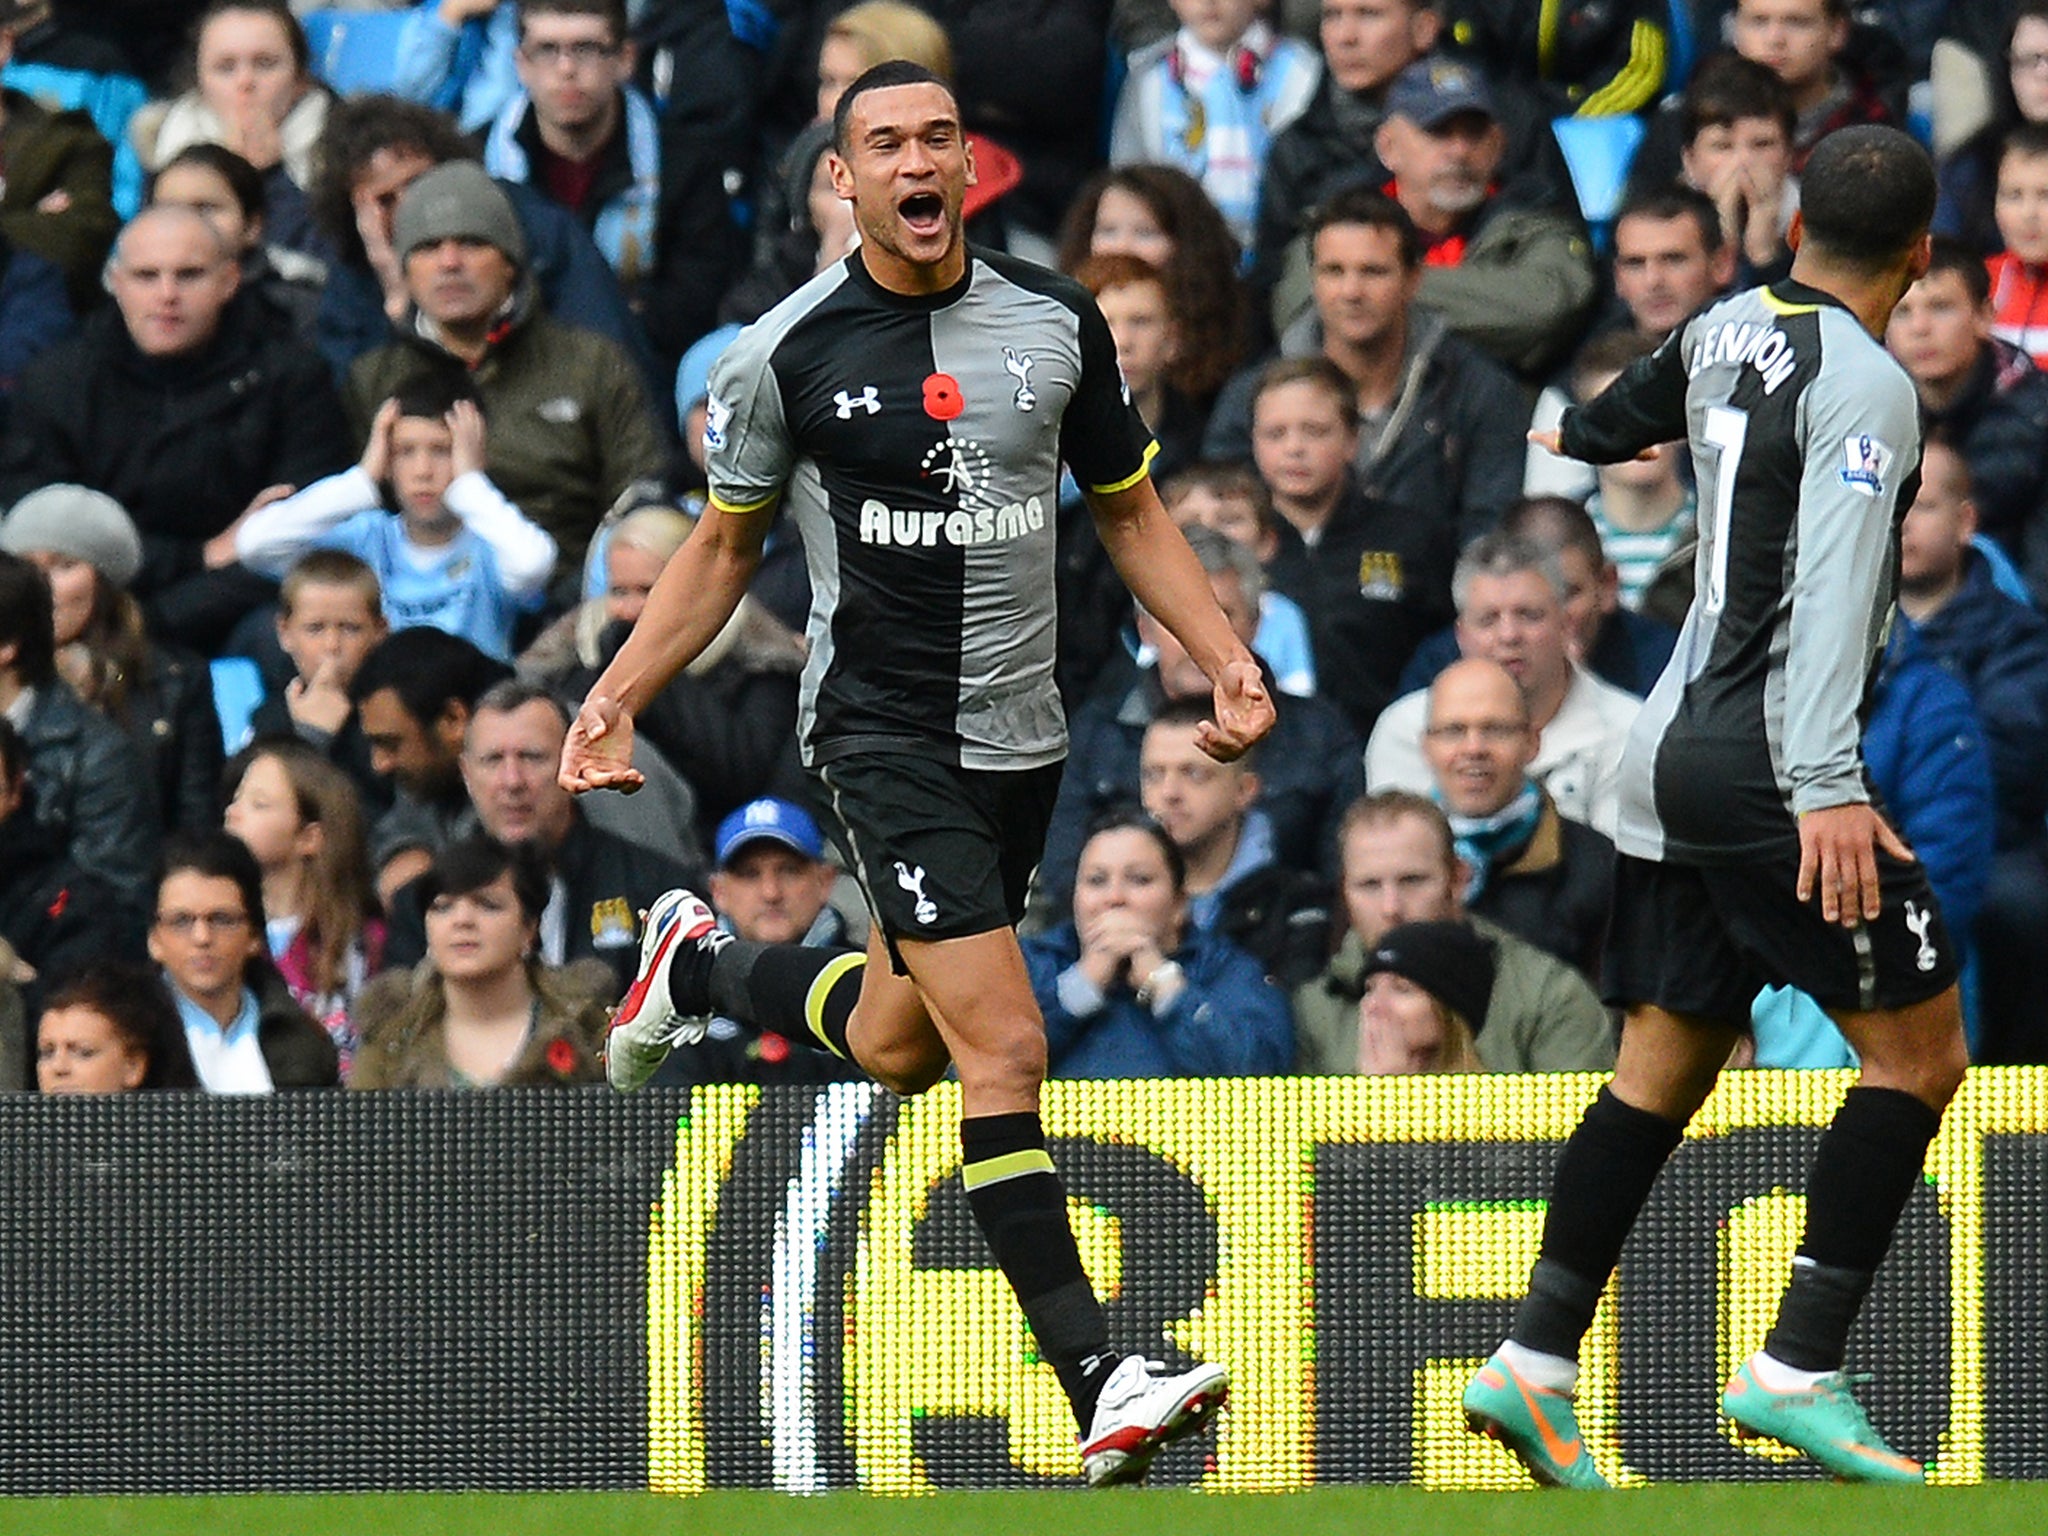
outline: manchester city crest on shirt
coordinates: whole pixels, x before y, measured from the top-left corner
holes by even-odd
[[[591,907],[590,918],[593,949],[601,950],[627,947],[635,942],[636,936],[631,905],[624,896],[597,900]]]
[[[1368,600],[1399,601],[1404,594],[1405,584],[1402,558],[1397,551],[1367,550],[1361,553],[1358,576],[1360,595]]]

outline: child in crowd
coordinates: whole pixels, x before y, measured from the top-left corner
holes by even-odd
[[[1260,0],[1171,0],[1180,25],[1172,35],[1135,53],[1116,108],[1109,151],[1112,165],[1145,162],[1175,166],[1197,179],[1222,213],[1242,248],[1250,249],[1265,159],[1273,138],[1303,112],[1314,95],[1321,71],[1316,51],[1296,39],[1280,37],[1260,15]]]
[[[268,949],[295,1002],[325,1028],[335,1044],[345,1082],[356,1042],[349,1015],[354,999],[381,962],[385,927],[370,914],[374,909],[362,812],[352,783],[311,747],[291,742],[261,743],[244,756],[224,821],[225,829],[249,848],[261,873]]]
[[[2037,365],[2048,366],[2048,124],[2025,123],[2011,130],[1998,165],[1995,219],[2006,249],[1986,262],[1992,280],[1993,333],[2029,353]]]
[[[1737,252],[1741,263],[1735,285],[1739,288],[1782,279],[1791,264],[1785,234],[1799,205],[1798,184],[1792,173],[1797,116],[1785,86],[1770,69],[1732,52],[1708,59],[1685,91],[1681,113],[1683,181],[1714,199],[1727,245]]]
[[[1162,485],[1162,500],[1177,527],[1203,526],[1248,549],[1264,567],[1278,550],[1271,499],[1254,471],[1235,463],[1203,462],[1168,478]],[[1281,691],[1304,698],[1316,692],[1315,664],[1307,617],[1297,602],[1270,587],[1261,594],[1259,627],[1253,642],[1253,650],[1272,668]]]
[[[253,569],[276,575],[312,546],[344,549],[362,559],[379,578],[384,615],[393,629],[431,625],[466,639],[497,659],[510,660],[514,619],[539,605],[556,562],[556,542],[501,493],[485,474],[485,430],[476,396],[465,379],[437,371],[408,384],[378,409],[360,465],[247,514],[234,531],[237,557]]]
[[[372,810],[388,806],[390,790],[375,772],[348,690],[364,659],[388,634],[381,604],[381,590],[375,573],[357,557],[342,550],[322,548],[301,556],[283,576],[275,625],[278,641],[296,672],[281,694],[270,698],[257,708],[250,724],[256,737],[298,736],[346,772]]]
[[[1160,446],[1152,468],[1155,478],[1164,478],[1197,458],[1206,413],[1171,382],[1184,348],[1184,329],[1164,272],[1141,258],[1125,253],[1087,256],[1073,274],[1095,297],[1111,332],[1123,380],[1133,403]]]
[[[1599,533],[1603,552],[1618,570],[1620,603],[1631,611],[1640,611],[1655,576],[1668,557],[1695,537],[1696,494],[1681,475],[1683,443],[1671,442],[1656,446],[1649,458],[1599,466],[1596,489],[1584,504]],[[1572,370],[1572,395],[1582,405],[1599,394],[1630,364],[1654,350],[1654,342],[1634,331],[1620,331],[1598,338],[1582,351]]]

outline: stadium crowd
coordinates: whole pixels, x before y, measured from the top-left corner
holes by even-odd
[[[654,896],[688,883],[744,938],[858,947],[867,916],[814,818],[793,737],[810,591],[800,544],[783,528],[726,632],[637,721],[642,794],[569,796],[554,777],[569,718],[702,508],[706,375],[735,332],[850,251],[855,232],[825,170],[832,103],[867,66],[908,57],[954,81],[975,159],[969,237],[1067,270],[1104,310],[1166,501],[1279,701],[1278,726],[1250,759],[1220,765],[1195,745],[1210,685],[1166,630],[1131,605],[1070,481],[1056,517],[1060,666],[1073,743],[1024,947],[1058,1076],[1603,1070],[1616,1027],[1599,998],[1618,752],[1691,597],[1695,499],[1684,453],[1596,469],[1530,448],[1525,435],[1596,393],[1718,292],[1783,277],[1806,154],[1835,127],[1893,121],[1929,141],[1941,170],[1936,253],[1886,337],[1922,397],[1928,445],[1865,745],[1874,781],[1966,942],[1971,1050],[1984,1063],[2048,1062],[2048,516],[2048,0],[550,0],[444,0],[325,9],[287,0],[0,0],[0,583],[0,1088],[52,1091],[589,1084]],[[722,1019],[658,1081],[829,1082],[846,1067],[774,1034]],[[1848,1048],[1810,1001],[1778,992],[1756,1000],[1757,1065],[1841,1066]]]

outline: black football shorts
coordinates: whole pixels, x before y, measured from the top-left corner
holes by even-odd
[[[1673,1012],[1746,1023],[1756,994],[1767,984],[1797,987],[1831,1013],[1899,1009],[1937,995],[1956,981],[1958,962],[1921,864],[1896,860],[1880,849],[1877,854],[1882,908],[1878,919],[1850,929],[1825,921],[1817,901],[1796,900],[1797,853],[1743,864],[1686,865],[1619,856],[1605,967],[1605,992],[1611,1005],[1652,1004]]]
[[[1062,764],[1010,771],[967,769],[906,752],[867,751],[815,766],[811,771],[830,832],[860,884],[900,974],[904,969],[897,941],[964,938],[1012,926],[1022,918],[1061,780]]]

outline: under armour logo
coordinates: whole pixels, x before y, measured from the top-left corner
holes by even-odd
[[[1920,908],[1909,899],[1904,905],[1905,925],[1920,943],[1914,962],[1920,972],[1932,971],[1937,963],[1939,953],[1928,935],[1934,916],[1933,910]]]
[[[876,387],[871,385],[864,388],[857,396],[843,389],[834,395],[835,414],[839,420],[850,420],[856,407],[870,416],[879,413],[881,408]]]
[[[1029,374],[1036,362],[1029,353],[1020,354],[1007,345],[1003,349],[1005,370],[1017,380],[1018,385],[1012,404],[1020,411],[1029,412],[1033,410],[1037,401],[1037,396],[1030,386]]]
[[[922,865],[910,869],[902,861],[895,861],[894,866],[900,887],[914,897],[913,917],[921,925],[930,925],[938,919],[938,908],[922,889],[927,873]]]

